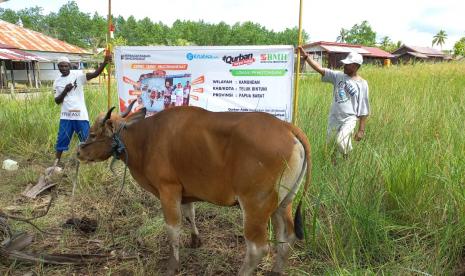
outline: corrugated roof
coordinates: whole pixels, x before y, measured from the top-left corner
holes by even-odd
[[[81,48],[56,39],[35,31],[30,30],[8,22],[0,20],[0,43],[6,44],[22,50],[40,51],[47,52],[73,53],[78,54],[91,54],[82,48]]]
[[[389,58],[393,58],[394,56],[394,55],[379,48],[373,47],[362,46],[362,48],[366,49],[369,53],[367,54],[363,54],[364,56],[373,57]]]
[[[48,60],[33,54],[29,53],[16,49],[12,48],[12,46],[4,44],[0,44],[0,59],[4,60],[23,61],[48,61]]]
[[[40,57],[53,62],[57,62],[59,58],[63,57],[67,57],[71,62],[76,62],[87,61],[89,60],[91,56],[90,55],[76,54],[63,53],[49,52],[31,51],[27,51],[30,53],[35,55],[40,56]]]
[[[329,52],[338,53],[345,53],[356,52],[365,56],[371,57],[390,58],[394,57],[393,55],[381,49],[374,47],[369,47],[360,45],[344,43],[332,42],[320,41],[304,45],[304,49],[309,49],[307,48],[315,49],[316,47],[320,47],[324,50]]]
[[[13,49],[16,47],[13,47],[13,46],[1,43],[0,44],[0,48],[5,49]]]
[[[430,56],[445,56],[445,54],[441,51],[433,48],[425,47],[413,46],[409,46],[405,45],[405,47],[412,49],[415,52],[424,54]]]
[[[322,48],[329,52],[348,53],[352,52],[356,52],[360,54],[365,54],[369,53],[368,51],[360,47],[339,46],[332,45],[320,45]]]
[[[332,42],[322,41],[318,41],[316,42],[311,43],[304,45],[303,44],[303,48],[306,48],[317,45],[324,46],[324,45],[329,46],[335,46],[346,47],[355,48],[359,48],[363,47],[361,45],[344,43]]]
[[[17,55],[11,52],[8,52],[7,49],[0,49],[0,60],[5,60],[22,61],[26,61],[28,60],[24,57],[20,55]]]
[[[407,52],[414,52],[418,53],[423,54],[430,57],[445,57],[446,55],[441,51],[433,48],[425,47],[413,46],[403,45],[403,46],[394,51],[393,54],[395,54],[395,55],[402,51],[402,49],[407,49]]]
[[[412,55],[412,56],[424,59],[427,59],[428,57],[428,56],[421,53],[409,51],[410,52],[406,52],[403,54],[397,55],[397,57],[399,57],[405,55]]]

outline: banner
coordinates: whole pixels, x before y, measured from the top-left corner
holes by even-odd
[[[294,48],[290,46],[232,46],[210,47],[153,47],[125,46],[115,48],[115,60],[120,110],[124,110],[132,101],[137,101],[135,109],[146,108],[148,116],[167,108],[184,105],[197,106],[212,111],[225,111],[244,112],[257,111],[266,112],[288,122],[292,120]]]

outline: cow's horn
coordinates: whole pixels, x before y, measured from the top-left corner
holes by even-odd
[[[135,100],[133,101],[132,101],[128,107],[127,107],[125,111],[120,114],[122,118],[125,118],[131,111],[133,107],[136,102]]]
[[[110,108],[104,118],[102,122],[102,125],[106,123],[105,122],[111,117],[111,114],[115,107],[114,106]]]

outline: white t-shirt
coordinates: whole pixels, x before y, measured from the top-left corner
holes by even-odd
[[[55,97],[59,96],[63,91],[66,85],[70,83],[74,84],[76,80],[77,87],[73,88],[65,97],[61,107],[61,112],[60,119],[75,120],[89,120],[85,102],[83,86],[85,85],[87,81],[85,73],[79,72],[71,71],[69,75],[65,77],[61,76],[57,78],[54,82],[53,86],[55,93]]]
[[[353,79],[342,72],[325,69],[325,75],[322,77],[322,81],[331,83],[334,85],[333,94],[333,101],[329,116],[329,121],[335,123],[342,123],[348,120],[357,119],[357,117],[369,115],[370,111],[368,93],[369,91],[367,82],[363,79]]]
[[[179,97],[183,97],[183,89],[181,88],[176,88],[175,91],[176,96]]]

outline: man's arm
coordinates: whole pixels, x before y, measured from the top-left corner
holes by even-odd
[[[298,48],[301,56],[305,58],[305,60],[312,68],[323,76],[325,75],[325,70],[322,66],[311,58],[305,51],[302,47],[303,46],[299,46]]]
[[[361,141],[365,134],[365,130],[366,122],[368,116],[366,115],[364,116],[357,117],[359,118],[359,125],[357,133],[356,132],[354,139],[357,141]]]
[[[103,62],[94,72],[86,74],[86,78],[88,81],[99,76],[105,67],[111,60],[111,53],[107,52],[106,51],[105,57]]]
[[[66,85],[62,93],[56,97],[55,98],[55,102],[56,104],[60,104],[63,103],[64,99],[69,92],[74,88],[74,84],[70,83]]]

